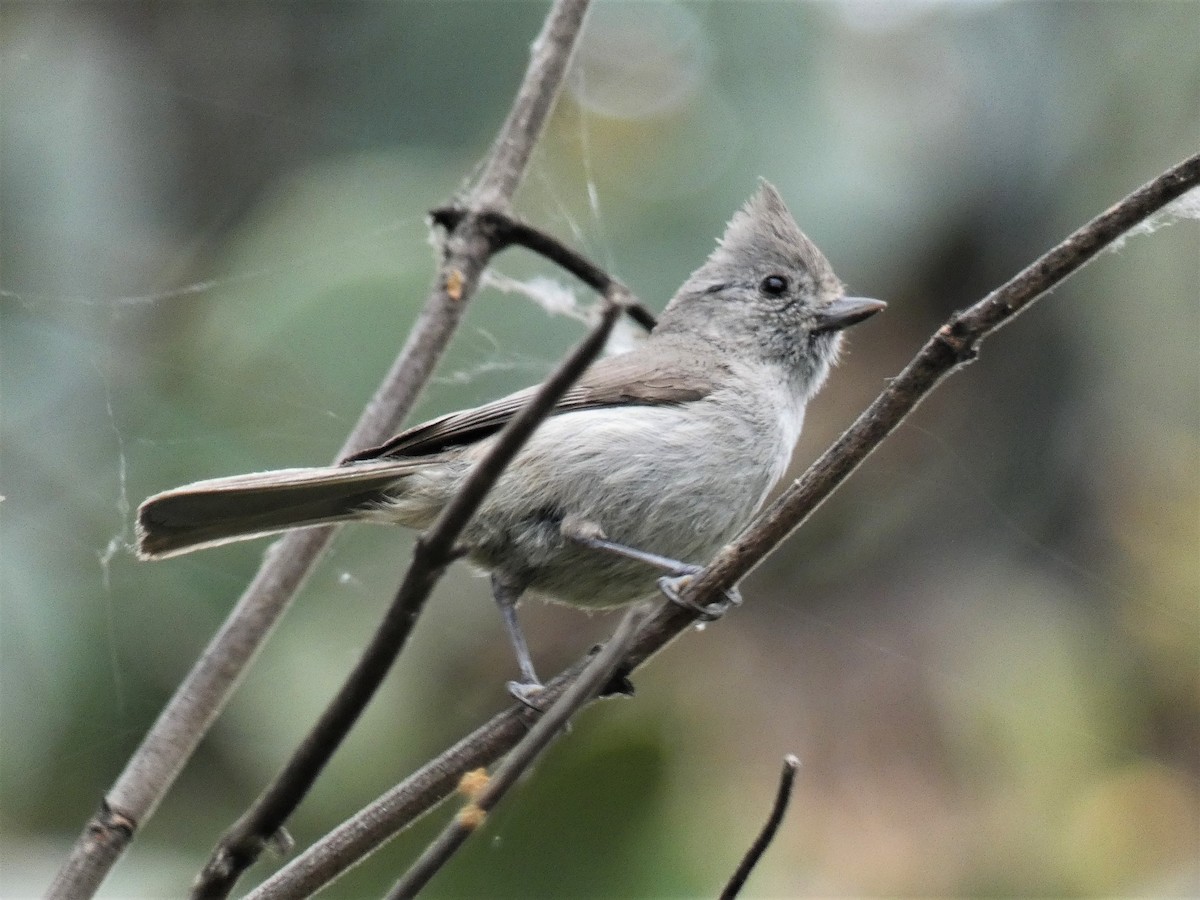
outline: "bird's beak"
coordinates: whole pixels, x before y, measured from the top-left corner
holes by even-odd
[[[858,297],[844,296],[817,311],[811,333],[816,334],[841,330],[863,321],[886,308],[886,303],[878,300]]]

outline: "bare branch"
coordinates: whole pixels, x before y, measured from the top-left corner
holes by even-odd
[[[788,754],[785,758],[775,799],[767,821],[735,872],[720,895],[720,900],[732,900],[740,893],[753,869],[771,843],[786,812],[790,799],[796,772],[800,764],[796,756]]]
[[[387,613],[345,683],[278,776],[246,813],[222,837],[196,883],[192,896],[198,900],[226,897],[241,873],[257,860],[267,842],[290,817],[374,695],[404,645],[431,592],[448,565],[457,558],[456,539],[500,475],[538,425],[549,415],[555,404],[602,351],[623,306],[607,297],[599,322],[541,386],[521,411],[506,425],[482,460],[474,467],[461,488],[428,531],[418,538],[409,568]],[[614,284],[614,294],[624,290]]]
[[[452,793],[464,772],[490,765],[512,749],[527,732],[534,712],[522,704],[514,704],[436,757],[353,817],[340,825],[245,896],[247,900],[298,900],[311,895],[346,871]],[[544,695],[549,703],[559,696],[579,669],[572,669],[569,675],[556,677],[547,684]]]
[[[997,290],[946,323],[857,420],[812,466],[690,582],[682,596],[704,608],[751,570],[811,514],[944,378],[971,360],[983,339],[1083,266],[1112,241],[1200,183],[1200,153],[1170,169],[1082,227]],[[247,896],[259,900],[303,897],[327,884],[446,797],[462,772],[490,764],[512,748],[521,737],[521,710],[515,706],[498,715],[319,841]],[[660,606],[636,633],[622,669],[633,671],[690,627],[697,617],[679,604],[668,602]],[[578,662],[553,680],[547,690],[562,690],[583,667]]]
[[[355,816],[335,829],[246,896],[247,900],[293,900],[309,896],[336,878],[452,793],[464,773],[490,765],[510,751],[528,732],[535,713],[524,704],[515,703],[419,769]],[[548,682],[538,698],[548,705],[553,705],[592,660],[589,655]]]
[[[529,158],[557,97],[590,0],[556,0],[531,48],[531,61],[512,107],[484,164],[483,171],[472,195],[472,207],[506,211],[528,164]]]
[[[614,634],[600,652],[595,655],[569,687],[553,702],[529,732],[512,751],[482,789],[427,848],[387,895],[388,900],[401,900],[415,896],[479,827],[488,813],[566,725],[573,714],[602,690],[612,677],[626,651],[636,627],[646,611],[642,608],[633,608],[622,620]]]
[[[482,213],[479,217],[481,223],[488,227],[493,241],[498,248],[514,245],[522,246],[544,257],[575,276],[602,295],[607,294],[620,283],[585,257],[539,229],[508,215]],[[454,229],[468,213],[459,207],[442,207],[430,211],[432,220],[449,230]],[[630,297],[625,304],[626,313],[649,332],[656,323],[655,316],[648,308]]]
[[[290,533],[268,550],[259,572],[143,740],[85,828],[47,891],[50,898],[92,897],[141,824],[150,817],[233,692],[249,665],[330,541],[335,529],[327,527]],[[443,260],[421,313],[404,346],[337,457],[385,440],[408,413],[454,332],[492,249],[476,220],[470,216],[447,238]],[[560,89],[589,0],[556,0],[536,41],[516,101],[495,142],[467,206],[506,211]]]

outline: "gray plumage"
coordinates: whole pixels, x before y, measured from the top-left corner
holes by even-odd
[[[785,469],[802,426],[806,402],[818,391],[837,355],[841,330],[883,308],[880,302],[848,297],[824,256],[800,231],[776,190],[766,182],[734,217],[709,259],[689,277],[665,309],[654,332],[634,351],[597,362],[564,397],[508,468],[461,536],[472,560],[515,594],[525,592],[568,603],[597,607],[625,603],[654,593],[657,572],[646,564],[580,544],[571,535],[583,532],[684,562],[703,563],[747,523]],[[353,456],[340,466],[284,470],[200,482],[150,497],[138,511],[138,552],[144,558],[162,558],[235,540],[323,523],[355,520],[428,527],[499,430],[531,395],[531,388],[473,409],[452,413],[405,431],[379,447]]]

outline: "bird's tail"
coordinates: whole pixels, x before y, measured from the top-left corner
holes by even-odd
[[[278,470],[201,481],[152,496],[140,505],[137,516],[137,554],[144,559],[161,559],[203,548],[298,528],[362,518],[388,500],[387,489],[419,467],[412,460],[375,462],[329,467]]]

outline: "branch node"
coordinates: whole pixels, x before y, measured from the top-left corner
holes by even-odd
[[[458,791],[473,801],[477,798],[478,794],[484,789],[491,779],[485,767],[480,767],[466,772],[461,776],[458,786]]]
[[[447,297],[453,301],[458,302],[462,299],[465,280],[463,273],[460,269],[452,268],[447,273],[444,280],[444,289]]]
[[[630,698],[634,697],[636,692],[635,687],[629,676],[628,671],[618,671],[600,691],[599,696],[603,698],[614,697],[623,697]]]
[[[466,215],[466,210],[457,206],[445,206],[435,208],[429,211],[430,222],[440,226],[448,233],[453,231]]]
[[[430,210],[430,220],[450,231],[458,230],[468,220],[488,245],[492,255],[512,246],[522,246],[556,264],[596,291],[608,302],[616,305],[647,331],[652,330],[656,323],[655,315],[642,305],[628,288],[592,262],[547,233],[501,210],[485,208],[472,210],[457,206],[445,206]],[[458,300],[447,283],[447,293],[451,300]]]
[[[89,824],[87,829],[91,835],[119,834],[126,841],[131,840],[137,829],[137,823],[133,818],[112,808],[106,799],[103,799],[97,814]]]
[[[412,553],[412,558],[414,561],[418,559],[425,561],[429,558],[431,551],[431,540],[429,531],[422,531],[417,534],[413,540]],[[453,555],[458,548],[458,545],[451,545],[450,554]]]
[[[296,843],[295,839],[286,828],[280,827],[271,836],[267,841],[266,849],[279,858],[284,858],[290,855],[294,851]]]
[[[487,817],[487,812],[473,801],[465,806],[456,816],[456,821],[460,826],[469,831],[477,830],[485,821]]]
[[[957,315],[948,322],[942,325],[935,333],[935,340],[946,348],[952,353],[956,366],[972,362],[978,357],[978,336],[970,334]]]

